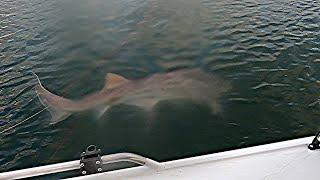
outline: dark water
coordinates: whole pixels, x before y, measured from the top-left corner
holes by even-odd
[[[89,114],[80,114],[72,116],[62,123],[52,126],[47,125],[50,115],[46,112],[7,132],[0,135],[0,171],[12,170],[78,158],[81,151],[89,144],[97,144],[104,153],[135,152],[160,161],[169,160],[259,144],[311,135],[320,129],[319,108],[320,50],[320,1],[281,0],[277,1],[255,0],[250,1],[216,0],[56,0],[49,1],[40,0],[2,0],[0,4],[0,130],[3,130],[25,119],[43,108],[36,97],[33,88],[37,83],[29,71],[37,72],[44,85],[55,93],[69,98],[76,99],[101,88],[104,83],[104,75],[108,72],[114,72],[131,79],[138,79],[155,73],[187,68],[200,68],[219,76],[232,84],[233,88],[221,98],[223,113],[213,115],[207,107],[189,102],[163,102],[157,110],[156,120],[151,123],[143,111],[131,106],[120,105],[112,108],[104,120],[94,121]]]

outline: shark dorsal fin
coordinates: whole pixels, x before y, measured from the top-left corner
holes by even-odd
[[[112,73],[107,73],[106,77],[105,78],[105,85],[104,89],[111,89],[116,87],[124,83],[129,82],[129,80],[119,75]]]

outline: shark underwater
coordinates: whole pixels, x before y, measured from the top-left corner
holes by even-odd
[[[214,75],[199,69],[188,69],[186,70],[180,70],[164,73],[157,73],[147,77],[135,80],[130,80],[120,75],[112,73],[107,73],[105,79],[105,85],[101,90],[88,95],[78,100],[71,100],[57,95],[51,92],[44,87],[37,76],[39,83],[35,88],[40,101],[47,109],[51,115],[51,124],[57,123],[65,119],[72,114],[78,112],[94,109],[98,109],[101,116],[107,111],[109,107],[120,104],[134,105],[142,108],[148,110],[152,109],[157,103],[163,100],[186,99],[201,103],[205,103],[211,107],[214,113],[221,111],[221,104],[218,102],[220,97],[231,88],[230,84]]]

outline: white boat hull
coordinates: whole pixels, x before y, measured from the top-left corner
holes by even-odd
[[[157,171],[143,166],[119,170],[98,174],[72,178],[73,179],[81,180],[100,179],[137,179],[141,180],[146,179],[193,179],[236,180],[306,180],[319,179],[317,172],[319,172],[320,162],[320,150],[311,151],[306,147],[312,141],[313,137],[292,140],[276,143],[235,150],[195,157],[161,163],[163,166],[163,170]]]
[[[144,166],[130,168],[89,175],[70,178],[71,180],[128,179],[150,180],[159,179],[203,179],[226,180],[306,180],[319,179],[318,174],[320,162],[320,150],[309,150],[308,146],[312,141],[314,137],[307,137],[298,139],[269,144],[206,155],[160,163],[141,156],[129,153],[121,153],[102,156],[102,160],[104,164],[113,162],[124,161],[134,162],[139,164],[143,164]],[[31,168],[8,172],[0,173],[0,180],[14,179],[32,177],[66,171],[72,170],[76,170],[80,168],[80,160],[73,161]]]

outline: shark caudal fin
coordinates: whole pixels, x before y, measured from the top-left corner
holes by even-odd
[[[70,100],[59,96],[52,93],[43,87],[43,86],[40,81],[38,76],[34,73],[33,73],[36,77],[39,83],[36,87],[36,92],[41,103],[42,104],[45,106],[50,113],[51,115],[51,123],[49,124],[55,124],[65,119],[72,114],[72,112],[67,110],[66,108],[69,106],[73,106],[71,105],[75,103],[74,102]]]

